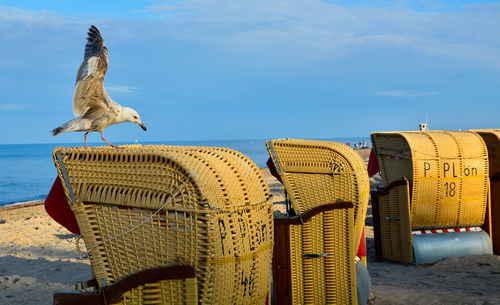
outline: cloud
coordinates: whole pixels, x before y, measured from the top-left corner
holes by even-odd
[[[397,98],[418,97],[436,95],[438,94],[438,92],[430,91],[419,92],[415,92],[403,90],[393,90],[389,91],[383,91],[371,93],[371,95],[378,96],[399,97]]]
[[[2,23],[13,22],[21,22],[26,25],[29,26],[38,24],[41,25],[59,24],[65,22],[65,18],[63,16],[49,10],[33,11],[24,10],[19,8],[3,6],[0,5],[0,20]]]
[[[105,86],[106,90],[110,92],[119,93],[132,93],[138,91],[139,89],[138,87],[126,86]]]
[[[368,1],[355,1],[353,5],[346,1],[274,0],[244,0],[227,2],[222,0],[171,0],[165,1],[153,1],[140,12],[141,16],[149,16],[149,20],[129,20],[123,18],[88,20],[81,16],[66,16],[45,10],[37,12],[8,7],[0,6],[0,29],[4,28],[0,39],[10,36],[18,36],[24,32],[14,25],[19,23],[28,27],[69,24],[71,29],[81,32],[82,26],[96,22],[106,29],[110,38],[109,42],[139,40],[157,41],[161,39],[169,41],[177,40],[197,43],[224,51],[249,53],[259,55],[274,54],[298,56],[309,58],[336,58],[349,56],[352,52],[386,50],[403,50],[423,55],[482,64],[490,68],[500,69],[500,3],[458,4],[446,5],[438,1],[389,1],[390,6],[378,1],[371,5]]]
[[[500,68],[500,3],[485,3],[474,5],[455,5],[448,7],[435,2],[423,6],[412,2],[396,2],[400,5],[374,7],[364,6],[347,6],[319,1],[245,0],[228,2],[221,0],[204,1],[196,0],[176,1],[173,6],[170,1],[156,1],[153,5],[146,7],[146,11],[153,15],[162,17],[171,35],[183,40],[194,40],[213,45],[217,45],[239,50],[260,51],[275,51],[279,49],[308,56],[336,57],[344,56],[357,49],[389,48],[396,49],[404,48],[421,54],[480,62]]]
[[[166,18],[184,17],[184,16],[196,13],[196,9],[193,5],[189,6],[182,3],[182,1],[177,3],[170,1],[168,4],[164,3],[148,6],[143,10],[147,13],[158,16],[162,16]]]

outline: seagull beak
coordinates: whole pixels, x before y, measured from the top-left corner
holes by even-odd
[[[146,126],[144,124],[140,123],[137,124],[145,131],[147,130]]]

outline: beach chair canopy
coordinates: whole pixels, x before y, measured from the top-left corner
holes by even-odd
[[[286,189],[290,201],[296,213],[301,214],[323,205],[342,201],[351,202],[354,206],[354,241],[359,242],[364,226],[369,197],[369,180],[364,161],[356,151],[344,144],[330,141],[303,140],[297,139],[281,139],[266,141],[267,148]]]
[[[374,148],[380,165],[381,173],[386,186],[403,178],[408,179],[411,184],[411,221],[413,229],[431,229],[443,227],[481,226],[484,222],[489,187],[488,176],[488,153],[485,143],[478,134],[470,132],[434,131],[408,132],[387,132],[375,133],[371,135]]]

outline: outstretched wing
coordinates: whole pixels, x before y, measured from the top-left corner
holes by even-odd
[[[73,101],[73,108],[75,116],[79,116],[83,115],[89,111],[93,112],[97,109],[109,109],[111,105],[107,102],[111,100],[104,89],[103,83],[105,75],[107,71],[108,56],[108,52],[101,35],[97,28],[92,25],[89,29],[85,48],[84,59],[78,71],[76,79],[76,86]]]
[[[84,59],[78,71],[76,81],[77,83],[82,80],[91,76],[97,72],[103,73],[102,74],[103,79],[107,71],[108,55],[108,51],[105,45],[102,37],[100,33],[96,27],[93,24],[89,29],[87,38],[87,42],[85,48]]]

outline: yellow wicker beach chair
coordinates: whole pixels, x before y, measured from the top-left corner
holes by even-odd
[[[343,144],[324,141],[286,139],[266,141],[267,149],[280,176],[296,216],[275,218],[275,245],[273,262],[274,304],[358,304],[356,281],[355,258],[364,225],[369,195],[369,181],[364,162],[355,151]]]
[[[270,290],[273,237],[272,203],[269,189],[261,172],[249,158],[234,150],[222,148],[162,146],[134,146],[119,150],[106,147],[83,148],[57,148],[54,152],[54,160],[68,200],[77,219],[96,280],[105,296],[112,290],[114,304],[265,304]],[[158,282],[136,285],[142,274],[157,274],[149,271],[168,267],[181,268],[177,277],[158,278]],[[125,293],[121,294],[123,287],[131,288]],[[193,272],[186,270],[185,266],[192,266]]]
[[[471,130],[478,133],[483,138],[488,150],[489,168],[489,172],[491,191],[491,217],[486,217],[486,221],[491,220],[491,225],[485,225],[486,229],[491,227],[491,234],[493,245],[493,253],[500,256],[500,129],[490,129],[488,130]]]
[[[371,138],[385,185],[384,190],[372,192],[375,238],[378,258],[400,262],[421,264],[432,263],[451,256],[462,256],[491,253],[491,243],[488,235],[480,228],[485,222],[485,216],[488,205],[489,182],[488,177],[488,159],[486,146],[480,136],[471,132],[429,131],[418,131],[414,132],[388,132],[372,133]]]

